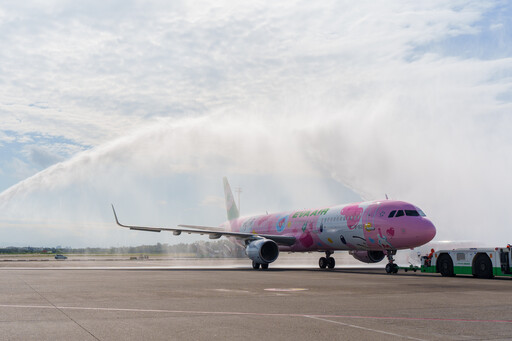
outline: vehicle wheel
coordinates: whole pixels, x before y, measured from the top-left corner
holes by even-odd
[[[490,258],[485,254],[480,254],[476,256],[473,266],[473,273],[479,278],[491,278],[493,277],[493,273],[492,264]]]
[[[396,272],[397,274],[399,269],[398,265],[393,263],[392,266],[392,272],[396,274]]]
[[[450,277],[454,276],[453,262],[451,258],[448,254],[444,254],[439,257],[437,264],[437,268],[441,275],[446,277]]]
[[[388,272],[388,274],[392,273],[392,263],[387,263],[385,269],[387,274]]]
[[[327,259],[325,257],[321,257],[319,260],[319,266],[321,269],[325,269],[327,266]]]
[[[335,266],[335,259],[331,257],[327,258],[327,265],[329,269],[333,269]]]
[[[253,269],[259,269],[260,265],[260,264],[254,261],[253,260],[252,265]]]
[[[269,265],[270,264],[261,264],[261,269],[268,269]]]

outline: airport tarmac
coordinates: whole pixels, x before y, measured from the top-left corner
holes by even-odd
[[[215,261],[194,261],[194,266],[169,266],[140,262],[98,262],[94,267],[85,261],[81,268],[71,262],[24,262],[23,266],[0,265],[0,340],[239,340],[328,340],[497,340],[512,339],[512,278],[487,280],[464,277],[444,278],[436,274],[404,273],[389,276],[380,268],[340,268],[333,270],[321,270],[313,267],[291,268],[283,267],[254,271],[247,260],[217,266]]]

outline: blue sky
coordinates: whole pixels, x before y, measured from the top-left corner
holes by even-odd
[[[474,30],[465,34],[456,35],[442,40],[421,46],[421,52],[431,51],[439,53],[445,56],[450,56],[466,58],[475,58],[485,60],[490,60],[510,57],[512,53],[512,24],[509,19],[512,14],[512,7],[506,2],[497,2],[493,3],[489,3],[490,7],[488,11],[483,12],[479,20],[472,24]]]
[[[512,183],[511,149],[512,107],[511,5],[505,1],[360,2],[353,4],[334,2],[257,2],[246,4],[227,1],[114,2],[35,1],[0,5],[0,245],[51,245],[96,246],[189,241],[194,239],[118,230],[113,224],[109,203],[115,203],[124,221],[142,224],[169,225],[184,223],[216,225],[224,220],[221,177],[227,175],[233,186],[243,186],[242,212],[257,213],[332,204],[389,196],[415,203],[427,212],[438,228],[438,240],[479,240],[497,244],[512,234],[505,228],[510,220],[505,214]]]
[[[57,136],[42,136],[36,132],[20,134],[14,131],[7,130],[2,132],[2,140],[0,152],[0,168],[3,176],[0,179],[0,187],[2,191],[12,186],[30,176],[56,163],[64,161],[79,152],[90,148],[90,146],[80,145],[71,140]]]

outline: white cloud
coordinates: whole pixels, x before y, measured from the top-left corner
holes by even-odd
[[[18,158],[13,158],[6,163],[5,170],[8,170],[10,174],[11,174],[15,175],[13,176],[18,179],[18,181],[28,177],[36,171],[29,165],[29,164]]]
[[[368,1],[352,7],[336,3],[306,5],[294,2],[273,5],[269,3],[237,7],[228,2],[212,6],[207,3],[162,4],[151,6],[100,5],[84,6],[76,3],[42,4],[19,8],[12,5],[5,12],[19,20],[2,23],[2,30],[7,33],[0,43],[11,48],[0,51],[5,82],[0,87],[0,110],[5,113],[4,128],[23,132],[38,131],[75,140],[81,144],[96,145],[135,129],[153,117],[208,113],[213,108],[242,108],[260,100],[265,101],[291,85],[332,78],[335,71],[340,78],[364,75],[366,65],[376,65],[402,58],[405,52],[416,45],[451,35],[475,31],[470,24],[477,19],[484,5],[466,3],[458,10],[437,3],[421,4],[388,3],[380,5]],[[115,15],[104,15],[105,11],[115,11]]]
[[[6,134],[2,131],[0,131],[0,144],[1,142],[5,142],[9,143],[14,141],[16,137],[10,136]]]
[[[206,206],[213,206],[223,209],[225,208],[225,204],[224,199],[223,197],[215,195],[208,195],[204,197],[201,203],[201,205]]]
[[[504,28],[504,25],[501,23],[497,23],[499,24],[491,24],[489,28],[492,30],[500,30]]]
[[[131,216],[145,223],[143,215],[159,216],[149,202],[165,201],[176,208],[173,197],[193,189],[180,187],[181,174],[195,174],[199,199],[186,196],[181,219],[195,219],[201,215],[190,206],[215,202],[206,193],[219,193],[210,178],[229,174],[254,179],[264,175],[275,178],[274,190],[293,198],[292,202],[268,201],[272,209],[327,198],[339,201],[328,182],[333,178],[367,198],[383,197],[383,193],[417,203],[438,223],[440,238],[487,239],[499,241],[508,233],[499,214],[476,214],[472,212],[504,212],[511,185],[509,151],[511,147],[510,99],[512,58],[485,60],[443,54],[442,46],[453,37],[477,35],[485,17],[492,11],[492,3],[435,1],[424,3],[362,1],[351,5],[336,2],[306,3],[297,2],[261,3],[246,5],[226,3],[179,3],[150,5],[50,3],[4,8],[0,30],[7,33],[0,42],[11,49],[1,49],[0,113],[3,128],[22,134],[37,132],[46,136],[57,136],[95,148],[58,165],[53,166],[3,193],[0,198],[14,220],[18,214],[17,205],[32,205],[34,214],[56,220],[63,219],[61,211],[77,210],[85,205],[81,200],[98,202],[98,206],[89,203],[80,215],[92,221],[102,221],[110,212],[102,210],[108,196],[133,202]],[[54,155],[79,153],[81,147],[43,146]],[[313,179],[302,187],[284,182],[293,177]],[[175,192],[165,195],[153,181],[160,181]],[[40,200],[46,194],[56,209],[51,211]],[[481,226],[497,226],[490,233]],[[59,203],[58,196],[74,199]]]
[[[43,168],[46,168],[58,162],[63,161],[63,159],[59,156],[50,152],[44,148],[37,146],[30,146],[28,149],[29,157],[33,163],[38,165]]]

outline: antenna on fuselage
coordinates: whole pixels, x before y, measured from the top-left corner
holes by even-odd
[[[388,196],[389,195],[385,194],[386,200],[389,200]]]

